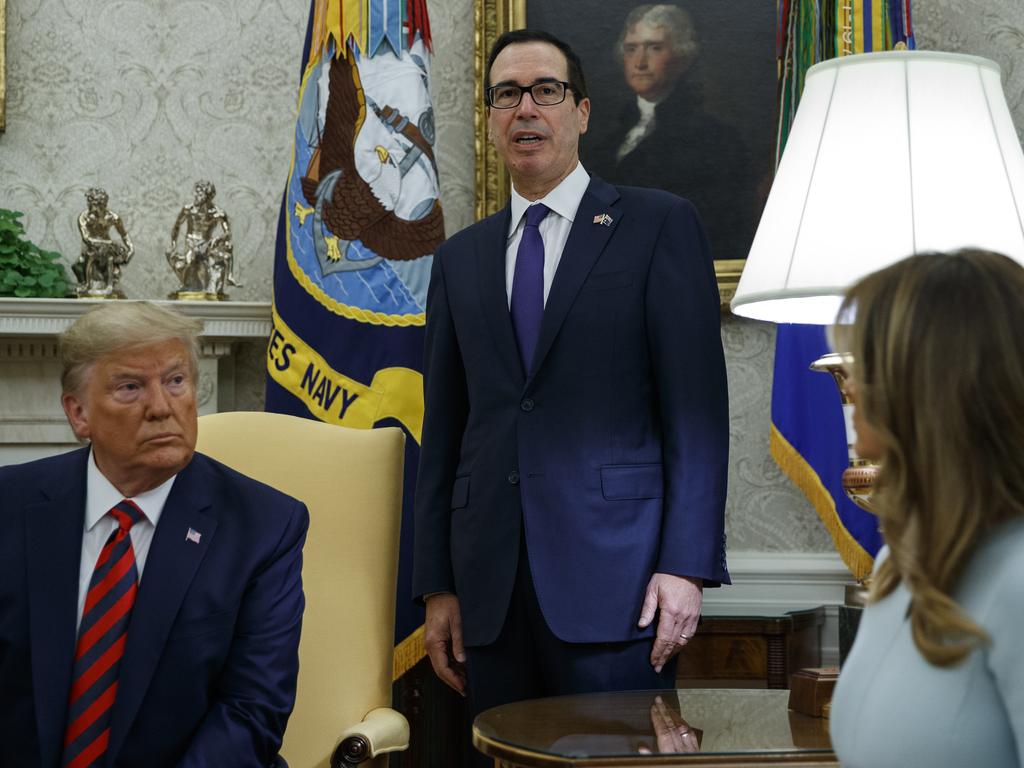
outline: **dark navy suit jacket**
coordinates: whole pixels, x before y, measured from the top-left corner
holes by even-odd
[[[720,334],[720,301],[707,242],[692,204],[658,190],[615,187],[593,178],[578,210],[549,293],[531,375],[522,369],[507,304],[505,259],[509,207],[450,238],[435,255],[427,309],[425,365],[425,418],[415,512],[414,596],[449,590],[459,597],[465,641],[471,646],[492,643],[502,627],[514,582],[522,534],[542,611],[553,633],[570,643],[633,640],[654,633],[636,629],[646,584],[654,571],[701,578],[711,585],[729,581],[725,562],[724,511],[729,440],[726,376]]]
[[[301,552],[309,519],[304,505],[197,452],[175,481],[151,543],[131,620],[112,718],[107,764],[121,767],[204,766],[263,766],[275,764],[286,722],[294,703],[303,597],[301,583]],[[59,764],[73,666],[88,449],[25,464],[0,468],[0,721],[5,735],[0,739],[0,765],[51,768]],[[198,543],[185,538],[190,528],[201,535]]]

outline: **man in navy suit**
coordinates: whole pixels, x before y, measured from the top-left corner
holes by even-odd
[[[197,431],[197,321],[149,303],[107,303],[81,317],[61,338],[63,406],[74,433],[90,445],[64,455],[0,469],[0,720],[0,765],[54,767],[283,766],[277,752],[294,702],[302,610],[301,553],[309,518],[301,503],[195,452]]]
[[[426,601],[426,646],[437,675],[468,696],[473,711],[529,697],[614,689],[674,687],[674,655],[695,632],[704,588],[726,582],[724,516],[728,444],[727,394],[717,287],[708,244],[692,204],[658,190],[614,187],[588,175],[578,160],[578,144],[591,116],[579,60],[567,45],[543,31],[519,30],[500,36],[490,54],[487,87],[489,137],[513,178],[513,196],[507,208],[453,236],[436,252],[427,308],[424,429],[416,502],[414,595]]]

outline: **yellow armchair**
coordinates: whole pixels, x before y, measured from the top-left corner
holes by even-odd
[[[200,417],[197,450],[305,502],[310,514],[310,526],[304,550],[303,581],[306,603],[299,653],[300,661],[296,704],[285,735],[282,753],[291,768],[348,768],[388,752],[407,749],[410,728],[404,716],[390,708],[399,532],[403,486],[404,434],[399,428],[351,429],[286,415],[257,412],[230,412]]]

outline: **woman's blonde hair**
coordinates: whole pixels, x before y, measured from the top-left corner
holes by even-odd
[[[1004,255],[968,248],[951,254],[931,253],[913,256],[862,279],[848,291],[832,334],[838,349],[853,353],[851,373],[856,387],[856,406],[882,443],[881,467],[874,498],[890,557],[879,567],[871,589],[871,600],[882,599],[903,581],[912,596],[910,617],[915,645],[926,659],[939,667],[957,664],[988,637],[960,608],[950,595],[981,539],[1001,521],[1024,514],[1024,267]]]
[[[202,322],[186,316],[175,310],[144,301],[114,301],[104,303],[82,315],[59,337],[59,354],[62,368],[61,383],[63,393],[79,393],[92,365],[101,358],[113,352],[132,347],[150,345],[176,339],[183,343],[189,355],[194,383],[198,375],[198,336],[202,329]]]

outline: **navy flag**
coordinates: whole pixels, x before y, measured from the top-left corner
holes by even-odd
[[[444,237],[434,146],[434,117],[429,92],[430,35],[424,0],[313,0],[303,59],[293,157],[278,230],[274,273],[273,328],[267,351],[266,410],[312,418],[349,427],[399,426],[407,432],[400,563],[399,567],[394,680],[422,659],[422,611],[411,603],[412,500],[423,417],[421,366],[426,295],[433,253]]]

